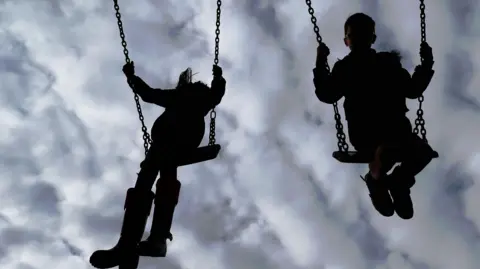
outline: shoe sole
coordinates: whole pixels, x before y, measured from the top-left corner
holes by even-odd
[[[393,203],[395,211],[398,216],[403,219],[409,219],[413,218],[414,214],[413,202],[411,198],[410,193],[406,194],[394,195],[392,195]],[[394,198],[397,197],[396,199]]]
[[[129,255],[125,255],[122,260],[118,267],[120,269],[137,269],[139,264],[139,260],[140,256],[136,254],[127,254]]]

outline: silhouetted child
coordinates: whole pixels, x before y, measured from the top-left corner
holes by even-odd
[[[373,205],[383,216],[392,216],[395,211],[400,218],[409,219],[413,217],[413,206],[410,194],[410,188],[415,184],[415,176],[426,167],[432,159],[432,148],[412,132],[412,126],[406,115],[408,111],[406,104],[406,98],[412,99],[420,97],[426,89],[433,76],[433,57],[431,49],[426,43],[422,43],[420,53],[424,61],[421,66],[417,66],[412,76],[402,67],[400,56],[397,52],[377,52],[370,47],[376,40],[374,20],[366,14],[358,13],[348,18],[344,26],[345,36],[344,41],[351,51],[347,56],[335,63],[331,73],[327,72],[324,64],[329,53],[328,49],[323,43],[318,47],[316,67],[314,71],[314,82],[318,99],[323,102],[333,104],[345,96],[344,107],[350,141],[357,151],[371,153],[375,158],[369,165],[370,170],[364,179],[368,187]],[[396,163],[391,159],[398,154],[404,156],[403,161],[390,175],[386,175]]]
[[[117,266],[121,263],[121,259],[138,253],[140,256],[165,257],[167,250],[166,239],[173,240],[170,231],[175,207],[178,201],[181,184],[177,178],[177,166],[175,160],[176,156],[181,156],[196,149],[200,144],[205,132],[205,123],[204,118],[212,108],[218,105],[224,95],[226,82],[222,76],[222,69],[217,66],[213,66],[214,77],[210,88],[202,82],[191,83],[191,70],[188,69],[181,74],[176,89],[171,90],[153,89],[146,84],[143,80],[134,74],[134,67],[133,63],[123,66],[123,71],[132,84],[135,92],[146,102],[155,104],[166,108],[163,113],[155,122],[151,131],[152,144],[145,159],[141,164],[135,187],[127,191],[123,224],[119,241],[111,250],[98,250],[91,255],[90,261],[93,266],[99,268],[109,268]],[[146,241],[140,242],[149,216],[153,200],[155,200],[155,205],[150,236]],[[157,182],[155,195],[151,190],[160,171],[160,178]]]

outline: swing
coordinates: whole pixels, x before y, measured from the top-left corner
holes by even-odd
[[[209,142],[207,146],[199,147],[191,152],[179,157],[176,161],[176,166],[184,166],[202,162],[211,160],[216,158],[221,150],[221,146],[215,143],[215,126],[216,112],[214,107],[210,113],[210,125]],[[145,155],[147,155],[149,148],[149,146],[152,142],[150,135],[144,122],[144,118],[139,100],[139,96],[134,92],[134,99],[136,103],[137,110],[142,127]],[[127,43],[125,39],[125,35],[119,9],[118,0],[113,0],[116,14],[117,22],[126,63],[130,63],[129,52],[127,48]],[[217,1],[215,40],[215,51],[214,64],[218,66],[219,58],[218,60],[219,52],[220,19],[221,9],[221,0]],[[170,156],[165,156],[164,159],[159,162],[166,161]],[[130,87],[133,89],[133,84],[129,81],[127,81]]]
[[[369,163],[374,159],[374,154],[365,152],[349,151],[349,146],[346,140],[346,136],[343,130],[343,126],[337,103],[333,103],[335,123],[336,121],[337,139],[338,151],[333,152],[332,156],[341,163]],[[418,98],[419,104],[417,112],[417,117],[415,121],[415,126],[412,132],[417,135],[420,133],[424,142],[428,143],[426,136],[425,119],[423,119],[423,113],[422,104],[424,99],[423,95]],[[311,0],[305,0],[310,15],[317,41],[319,45],[322,43],[322,38],[319,32],[319,28],[316,24],[317,20],[314,14],[314,10],[311,5],[312,5]],[[420,0],[421,35],[421,43],[426,42],[426,38],[425,7],[424,0]],[[394,156],[394,161],[399,162],[403,161],[403,156],[399,155]],[[432,153],[432,158],[438,158],[439,156],[438,152],[434,151]],[[330,72],[330,68],[327,61],[324,62],[327,71]],[[421,58],[421,62],[423,63],[424,58]]]

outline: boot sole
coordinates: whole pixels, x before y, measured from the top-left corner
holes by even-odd
[[[150,254],[138,254],[139,256],[144,257],[151,257],[158,258],[162,258],[166,257],[166,255]]]
[[[145,257],[166,257],[166,253],[165,253],[161,251],[142,251],[144,252],[139,251],[136,253],[140,256]]]
[[[408,205],[407,207],[402,203],[400,204],[395,204],[394,202],[395,210],[396,214],[401,218],[406,220],[411,219],[412,219],[414,215],[414,211],[413,206]],[[407,209],[405,209],[406,207]]]
[[[123,257],[119,265],[118,266],[119,269],[136,269],[138,268],[140,256],[136,254],[129,254],[124,256],[126,256],[127,257]]]

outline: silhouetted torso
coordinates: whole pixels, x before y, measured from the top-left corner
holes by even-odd
[[[160,143],[166,146],[172,146],[186,148],[196,148],[200,144],[205,132],[205,117],[212,108],[211,94],[210,90],[204,89],[197,89],[181,88],[172,90],[177,96],[174,103],[170,106],[166,107],[164,111],[156,120],[152,128],[152,138],[155,143]]]
[[[138,76],[131,76],[130,81],[137,92],[143,101],[164,107],[165,111],[158,117],[153,126],[151,132],[153,143],[156,149],[162,149],[162,151],[174,151],[176,152],[195,149],[200,145],[205,131],[205,123],[204,118],[212,108],[219,104],[225,93],[225,83],[214,84],[211,88],[200,82],[190,83],[172,90],[153,89]]]
[[[344,107],[346,116],[349,123],[359,122],[361,124],[367,124],[373,122],[380,127],[385,124],[403,118],[408,110],[406,106],[406,98],[402,90],[401,82],[399,79],[401,69],[400,60],[394,53],[378,53],[373,50],[361,54],[351,53],[339,62],[341,69],[337,69],[344,81],[345,97]]]
[[[397,140],[411,133],[412,126],[406,115],[407,110],[406,103],[406,98],[414,99],[419,97],[424,92],[433,76],[434,71],[418,65],[412,77],[402,66],[399,54],[392,52],[378,52],[372,49],[360,53],[353,52],[335,63],[331,73],[321,68],[314,68],[314,74],[315,92],[320,101],[327,103],[335,103],[345,96],[344,108],[348,126],[349,138],[356,149],[374,148],[383,141],[388,140],[392,141]]]
[[[394,139],[394,137],[402,136],[411,131],[411,126],[409,121],[405,114],[408,112],[405,95],[402,91],[404,86],[401,82],[401,69],[400,58],[396,54],[386,52],[378,53],[373,49],[364,53],[351,53],[342,60],[342,67],[340,76],[344,78],[345,86],[345,97],[344,106],[346,118],[348,122],[349,134],[352,144],[358,148],[372,148],[383,139]]]

